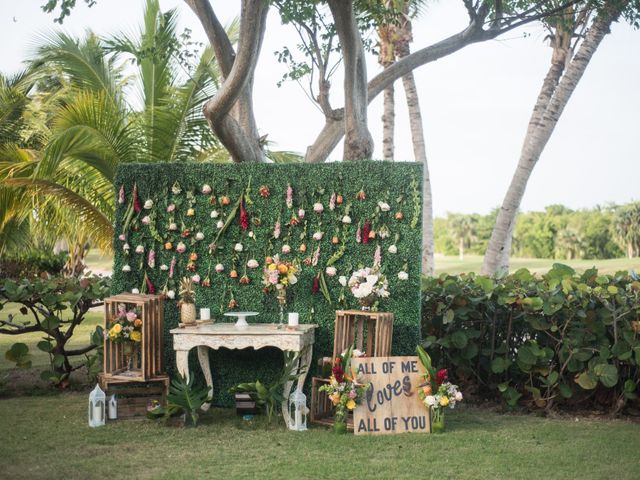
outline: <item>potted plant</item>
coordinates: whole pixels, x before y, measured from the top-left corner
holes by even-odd
[[[147,411],[147,417],[155,420],[163,418],[169,423],[175,419],[179,419],[180,425],[192,426],[196,427],[199,417],[199,411],[206,402],[210,401],[208,388],[200,385],[194,385],[194,376],[190,373],[188,381],[181,375],[171,380],[171,382],[166,406],[157,404]]]
[[[196,325],[196,317],[195,294],[193,287],[193,283],[192,279],[188,277],[184,277],[180,282],[180,288],[179,292],[180,298],[180,308],[181,322],[185,325]]]

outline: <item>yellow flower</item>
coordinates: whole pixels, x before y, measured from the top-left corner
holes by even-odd
[[[334,394],[329,395],[330,400],[331,400],[334,405],[338,405],[340,402],[340,394],[337,392],[332,393]]]
[[[338,384],[338,383],[334,376],[332,375],[330,378],[330,384],[333,386],[337,386]]]
[[[356,404],[356,402],[352,399],[351,399],[347,402],[346,406],[348,410],[353,410],[355,408]]]
[[[276,270],[277,267],[275,263],[274,265],[273,263],[269,265],[268,270],[272,271],[275,270]]]
[[[441,406],[445,407],[449,404],[449,400],[448,397],[444,396],[442,398],[441,396],[440,402],[439,402]]]
[[[112,327],[112,331],[116,332],[115,333],[115,334],[119,334],[120,333],[122,329],[122,325],[118,323],[117,323]]]
[[[137,331],[133,331],[130,336],[131,340],[134,342],[140,342],[142,338],[142,336],[141,332]]]

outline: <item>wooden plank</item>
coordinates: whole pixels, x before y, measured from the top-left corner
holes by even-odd
[[[361,351],[363,351],[363,347],[364,327],[365,319],[363,318],[359,318],[355,321],[357,322],[356,332],[357,330],[356,344],[356,348]]]

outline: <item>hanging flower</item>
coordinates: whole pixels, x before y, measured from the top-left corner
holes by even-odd
[[[234,279],[238,277],[238,273],[237,270],[234,269],[230,271],[229,276],[229,277]]]
[[[208,246],[208,250],[210,255],[214,253],[217,249],[218,248],[217,244],[212,242]]]
[[[149,293],[150,294],[155,294],[156,292],[155,286],[153,284],[147,275],[145,275],[145,280],[147,288],[147,290]]]
[[[191,230],[189,228],[185,228],[181,233],[181,237],[184,238],[186,238],[190,236],[191,234]]]
[[[283,254],[289,254],[291,252],[291,248],[290,245],[286,244],[282,246],[282,250],[281,248]]]
[[[389,204],[385,202],[381,201],[379,201],[378,204],[378,206],[382,212],[388,212],[390,209],[391,208]]]
[[[170,242],[166,242],[164,245],[165,250],[171,250],[173,247],[172,243]]]
[[[127,264],[126,264],[122,267],[122,271],[126,273],[126,272],[130,272],[131,271],[131,267]]]
[[[141,221],[143,225],[149,225],[151,222],[151,220],[149,216],[144,216]]]
[[[189,257],[190,261],[197,261],[198,259],[198,254],[196,252],[192,252]]]
[[[175,291],[173,290],[168,290],[166,293],[166,297],[170,299],[174,299],[175,297]]]
[[[132,294],[139,294],[140,292],[138,288],[133,288],[131,291]]]
[[[446,369],[442,369],[437,372],[436,377],[436,381],[438,385],[443,385],[441,384],[448,380],[448,370]]]
[[[225,269],[223,264],[219,263],[217,264],[216,264],[214,268],[217,273],[222,273],[224,270]]]
[[[316,294],[319,293],[320,289],[319,275],[316,275],[313,280],[312,287],[312,294]]]
[[[209,277],[206,277],[203,281],[202,279],[201,285],[204,287],[210,287],[211,285],[211,281]]]
[[[211,193],[212,191],[212,189],[210,185],[206,184],[204,185],[203,185],[201,190],[203,194],[207,195]]]
[[[147,263],[150,268],[155,268],[155,258],[156,254],[154,249],[151,249],[148,254],[148,256]]]
[[[249,277],[245,274],[240,278],[239,283],[245,285],[246,285],[250,283],[250,281]]]
[[[191,272],[195,272],[197,270],[197,266],[195,262],[191,261],[189,261],[186,266],[187,271]]]
[[[228,303],[228,307],[229,309],[233,309],[239,307],[239,303],[232,297]]]
[[[338,278],[338,282],[339,282],[341,286],[346,287],[347,283],[347,277],[343,275]]]
[[[216,210],[212,210],[210,214],[210,217],[215,219],[216,218],[219,216],[219,212]]]
[[[243,231],[247,230],[249,225],[248,214],[246,210],[245,205],[244,198],[240,203],[240,215],[239,217],[240,225]]]
[[[128,243],[125,243],[122,248],[125,253],[128,253],[130,249],[130,247]]]
[[[222,205],[226,206],[230,204],[231,203],[231,199],[228,196],[224,195],[226,196],[222,196],[220,201]]]
[[[224,226],[224,222],[221,220],[219,220],[216,225],[216,226],[218,229],[222,229]]]
[[[323,232],[317,231],[319,232],[315,232],[312,237],[314,241],[320,241],[323,237]]]
[[[118,203],[120,204],[124,204],[125,202],[125,192],[124,187],[125,186],[121,185],[118,196]]]
[[[344,215],[342,218],[342,223],[347,224],[351,224],[352,222],[352,220],[350,216],[348,215]]]
[[[336,275],[337,273],[337,271],[336,267],[331,266],[327,266],[329,267],[326,267],[325,272],[329,277],[332,277]]]
[[[362,231],[362,243],[364,244],[368,244],[370,239],[371,224],[367,221],[364,224]]]
[[[300,208],[298,211],[298,216],[300,220],[304,219],[305,213],[306,213],[304,209]]]
[[[176,180],[173,185],[171,189],[173,194],[175,195],[179,195],[180,194],[182,190],[178,182]]]
[[[191,277],[193,283],[198,284],[200,283],[201,279],[200,275],[198,274],[196,274]]]
[[[317,265],[319,260],[320,254],[320,248],[319,244],[314,253],[312,257],[312,265],[315,266]]]
[[[123,233],[121,233],[118,238],[121,241],[126,241],[126,235]]]
[[[251,231],[248,233],[248,237],[253,239],[254,237],[255,236],[253,231]]]
[[[205,236],[203,232],[197,232],[195,237],[197,241],[203,240]]]
[[[247,267],[253,269],[258,267],[259,265],[259,263],[254,259],[249,259],[247,263]]]
[[[176,259],[175,255],[174,255],[171,260],[169,270],[169,275],[168,273],[169,278],[173,278],[174,273],[176,264]]]
[[[286,198],[286,205],[289,209],[293,208],[293,190],[290,184],[289,183],[287,187]]]
[[[275,222],[273,234],[274,239],[278,239],[280,237],[281,231],[281,225],[279,220]]]
[[[142,209],[140,202],[140,200],[138,194],[137,184],[135,183],[134,182],[133,195],[133,205],[135,213],[139,213]]]
[[[337,195],[336,198],[336,204],[341,205],[343,202],[343,196],[341,195]]]
[[[136,245],[135,252],[136,254],[140,254],[144,253],[144,246],[142,245],[138,245],[137,247]]]
[[[238,252],[242,252],[244,247],[243,247],[242,243],[236,243],[234,246],[234,251]]]
[[[332,212],[335,208],[336,202],[336,194],[337,193],[333,192],[330,198],[329,203],[329,208]]]
[[[302,243],[299,248],[299,250],[301,253],[305,253],[307,249],[307,247],[305,243]]]
[[[389,228],[385,225],[383,225],[378,231],[378,236],[382,239],[384,239],[390,236],[390,232]]]
[[[395,244],[388,246],[388,252],[391,254],[396,254],[397,252],[397,246]]]
[[[370,240],[375,239],[376,235],[376,234],[375,230],[370,230],[368,234],[368,239]]]
[[[356,194],[356,199],[362,201],[366,199],[366,195],[363,189],[359,189],[361,190]]]
[[[173,223],[170,223],[168,229],[171,231],[176,231],[177,229],[178,228],[176,223],[175,222],[171,222]]]
[[[339,239],[338,236],[334,235],[331,240],[331,243],[335,245],[339,243]]]
[[[316,203],[314,203],[313,208],[314,212],[317,213],[322,213],[324,209],[324,207],[322,203],[318,202]]]
[[[153,201],[151,199],[147,199],[144,204],[144,209],[149,210],[153,207]]]
[[[179,242],[176,247],[176,251],[179,253],[184,253],[186,250],[186,246],[183,242]]]
[[[361,243],[362,239],[361,228],[359,224],[356,231],[356,241],[357,243]]]
[[[175,204],[169,204],[166,209],[167,213],[171,213],[175,211],[176,207]]]
[[[381,264],[381,248],[379,244],[376,247],[374,254],[373,266],[375,267],[379,267]]]
[[[398,274],[398,279],[404,281],[408,280],[409,277],[407,272],[405,271],[400,271]]]
[[[270,195],[270,191],[268,186],[264,185],[262,185],[261,187],[260,185],[259,192],[260,196],[264,198],[268,198]]]
[[[399,211],[395,213],[394,217],[396,220],[401,221],[404,217],[403,213],[400,211]]]
[[[166,271],[170,268],[165,264],[163,264],[158,268],[162,271]]]
[[[295,215],[291,217],[290,224],[291,226],[295,226],[299,224],[300,222],[300,221]]]
[[[188,208],[186,214],[186,216],[194,216],[195,214],[195,209],[193,208]]]

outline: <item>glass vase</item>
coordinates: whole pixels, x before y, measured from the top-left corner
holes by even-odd
[[[279,321],[278,328],[283,328],[284,322],[284,307],[286,304],[286,292],[285,288],[282,288],[277,291],[277,298],[279,305]]]
[[[337,434],[347,434],[347,423],[346,421],[347,417],[346,412],[344,412],[337,410],[335,414],[334,421],[334,432]]]
[[[370,296],[364,297],[359,299],[360,306],[362,311],[371,311],[372,305],[373,305],[375,301],[375,297],[372,295],[368,295]]]
[[[445,415],[444,408],[436,407],[431,407],[431,433],[443,433],[445,429]]]

